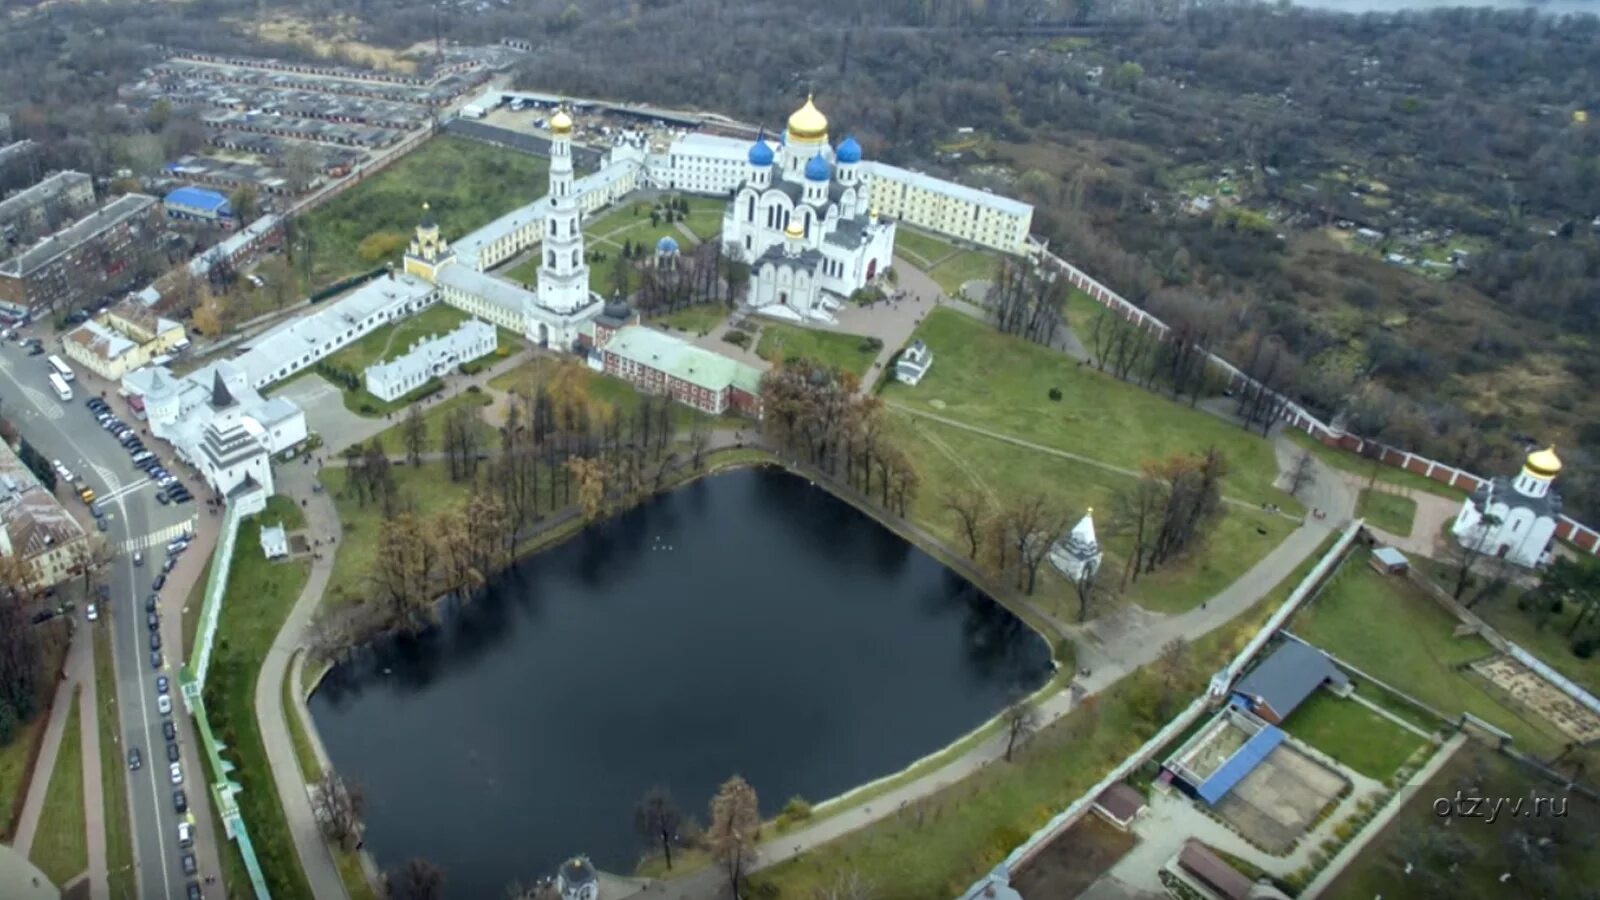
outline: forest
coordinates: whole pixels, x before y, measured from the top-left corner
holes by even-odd
[[[185,116],[154,123],[107,112],[118,83],[159,57],[163,45],[307,58],[327,48],[262,40],[249,23],[269,14],[324,24],[325,37],[399,49],[434,40],[480,43],[518,36],[535,47],[516,76],[521,86],[708,110],[778,127],[803,93],[812,90],[840,133],[854,132],[871,156],[1016,195],[1036,205],[1034,231],[1057,251],[1139,305],[1213,323],[1207,343],[1237,361],[1272,346],[1274,364],[1295,397],[1325,417],[1341,411],[1364,433],[1487,474],[1512,468],[1529,442],[1556,443],[1568,465],[1562,481],[1570,512],[1600,516],[1600,393],[1588,387],[1600,373],[1591,353],[1600,326],[1600,128],[1586,107],[1600,94],[1600,19],[1470,8],[1352,16],[1284,5],[1084,0],[893,0],[876,4],[823,0],[799,7],[763,0],[615,0],[500,3],[196,0],[182,4],[51,4],[13,12],[0,35],[0,76],[13,86],[0,100],[18,135],[42,142],[51,164],[101,173],[185,150],[196,138]],[[1424,278],[1341,244],[1341,226],[1401,235],[1451,235],[1475,248],[1450,278]],[[1227,175],[1237,201],[1198,214],[1188,204],[1196,185]]]

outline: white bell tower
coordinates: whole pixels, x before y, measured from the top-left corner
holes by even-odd
[[[540,305],[555,312],[569,314],[590,305],[589,269],[584,258],[584,242],[581,227],[581,209],[577,198],[573,193],[573,171],[571,151],[572,118],[562,109],[550,119],[552,138],[548,201],[550,205],[541,250],[543,254],[537,277],[537,291]]]

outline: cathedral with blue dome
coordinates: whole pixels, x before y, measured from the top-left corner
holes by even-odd
[[[725,253],[751,265],[748,303],[760,313],[796,321],[832,322],[841,299],[870,284],[892,265],[895,224],[878,216],[870,206],[868,177],[862,168],[862,147],[849,135],[834,147],[829,141],[827,120],[810,97],[791,117],[775,148],[763,132],[748,151],[748,170],[724,215],[722,237]]]

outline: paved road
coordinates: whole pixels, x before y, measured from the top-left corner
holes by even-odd
[[[151,669],[149,637],[143,605],[161,561],[160,546],[137,568],[130,552],[119,553],[108,568],[112,600],[98,627],[111,628],[119,717],[115,746],[101,749],[125,759],[128,747],[139,747],[148,764],[129,775],[128,784],[135,859],[140,896],[152,900],[183,896],[187,881],[181,872],[174,811],[154,682],[155,674],[166,674],[174,685],[181,652],[181,604],[204,561],[205,547],[192,547],[172,576],[162,598],[163,667],[159,673]],[[44,457],[60,460],[96,490],[110,520],[106,539],[116,547],[173,529],[195,514],[195,505],[161,506],[153,502],[152,484],[129,461],[125,450],[95,422],[83,403],[89,392],[111,391],[109,385],[80,370],[73,401],[60,403],[46,384],[43,357],[28,357],[14,342],[0,346],[0,396],[7,416]],[[182,715],[173,717],[178,729],[185,791],[198,826],[197,858],[202,874],[219,872],[218,852],[211,838],[209,803],[200,761],[188,748],[194,746],[191,721]],[[83,512],[78,500],[63,489],[58,491],[69,511]],[[150,449],[160,452],[162,441],[148,441]],[[40,334],[54,353],[56,346],[48,335]],[[125,407],[118,409],[125,421],[133,422]]]

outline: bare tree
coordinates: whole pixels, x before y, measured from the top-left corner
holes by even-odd
[[[953,513],[968,544],[968,558],[976,559],[982,537],[983,523],[990,513],[987,498],[978,490],[971,488],[954,488],[943,492],[942,499],[944,506]]]
[[[1313,484],[1316,480],[1314,454],[1308,449],[1302,449],[1295,459],[1288,474],[1288,493],[1292,496],[1298,498],[1301,491]]]
[[[1452,597],[1459,601],[1472,582],[1474,573],[1489,554],[1491,543],[1488,538],[1488,533],[1499,526],[1500,520],[1498,516],[1486,513],[1482,518],[1480,527],[1463,536],[1443,539],[1446,545],[1446,561],[1452,584]]]
[[[1093,612],[1109,606],[1115,597],[1116,586],[1100,577],[1100,565],[1086,565],[1078,576],[1072,580],[1078,600],[1077,622],[1085,623]]]
[[[1037,708],[1024,696],[1016,699],[1007,707],[1003,715],[1007,738],[1004,760],[1010,763],[1015,748],[1036,733],[1041,724],[1041,717]]]
[[[634,826],[639,835],[653,844],[658,842],[668,869],[672,869],[672,846],[683,818],[667,789],[659,786],[650,788],[636,806],[634,812]]]
[[[746,870],[753,861],[761,823],[756,792],[744,779],[736,775],[723,784],[710,803],[710,824],[705,836],[714,860],[722,866],[736,900],[742,900],[743,878]]]
[[[418,464],[426,444],[427,436],[427,428],[426,423],[422,415],[420,405],[414,403],[409,407],[401,432],[408,460],[413,465]]]
[[[337,771],[329,770],[313,786],[312,797],[313,811],[327,839],[339,844],[341,848],[348,850],[359,840],[365,808],[364,792],[359,785],[346,781]]]
[[[702,468],[705,454],[711,441],[711,432],[708,422],[702,417],[696,416],[693,421],[689,437],[691,451],[692,467],[697,470]]]
[[[386,875],[388,897],[392,900],[440,900],[443,896],[444,873],[441,868],[422,858],[411,858],[400,868]]]

